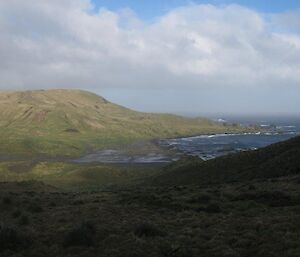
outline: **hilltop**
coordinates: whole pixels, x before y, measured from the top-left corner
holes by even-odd
[[[54,156],[59,155],[71,156],[83,154],[83,152],[110,146],[126,144],[134,141],[209,133],[242,131],[241,127],[228,126],[203,118],[186,118],[169,114],[158,114],[137,112],[110,102],[100,96],[86,91],[57,89],[53,90],[17,91],[0,92],[0,154],[30,155],[35,154],[41,154]]]

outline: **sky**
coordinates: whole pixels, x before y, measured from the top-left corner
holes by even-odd
[[[145,20],[152,20],[163,15],[167,12],[173,9],[181,6],[185,6],[193,4],[210,4],[218,6],[233,4],[241,5],[255,10],[260,12],[271,13],[281,12],[300,8],[299,0],[241,0],[237,1],[231,0],[196,0],[192,1],[186,0],[154,0],[150,1],[132,0],[94,0],[93,4],[98,8],[104,7],[111,10],[116,11],[123,8],[129,8],[133,10],[140,17]]]
[[[169,0],[153,1],[129,0],[125,1],[117,0],[11,0],[0,2],[0,90],[20,90],[60,88],[89,90],[105,97],[109,100],[136,110],[152,112],[169,112],[190,115],[208,115],[219,114],[230,115],[300,115],[300,2],[291,0],[239,1],[221,0],[201,1]]]

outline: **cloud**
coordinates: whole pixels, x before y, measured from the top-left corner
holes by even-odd
[[[145,23],[129,9],[113,12],[106,9],[95,9],[89,0],[54,0],[50,1],[30,0],[0,1],[0,89],[57,88],[79,88],[96,90],[111,88],[154,88],[182,88],[186,89],[203,88],[252,88],[257,91],[260,87],[296,87],[300,85],[300,32],[294,29],[300,22],[299,14],[289,13],[268,16],[238,5],[219,6],[207,5],[191,5],[174,9],[150,23]]]

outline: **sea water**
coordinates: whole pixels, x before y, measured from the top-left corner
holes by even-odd
[[[264,133],[225,134],[203,135],[192,137],[171,139],[161,140],[161,145],[178,151],[188,155],[198,156],[203,159],[206,160],[241,151],[253,150],[267,146],[278,142],[287,140],[300,134],[300,118],[291,117],[232,117],[230,118],[215,118],[216,121],[241,124],[242,126],[255,125],[265,129],[269,129],[269,131]]]

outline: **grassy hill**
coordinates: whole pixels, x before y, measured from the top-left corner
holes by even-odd
[[[157,114],[137,112],[112,103],[93,93],[77,90],[39,90],[35,91],[15,92],[0,92],[0,154],[11,154],[30,155],[35,154],[76,156],[87,150],[92,150],[114,145],[120,145],[139,140],[181,136],[208,133],[240,131],[244,128],[223,125],[204,118],[188,118],[167,114]]]
[[[242,152],[210,160],[205,162],[195,157],[186,158],[174,163],[167,167],[162,175],[155,179],[155,184],[167,184],[171,185],[186,184],[211,184],[218,183],[239,182],[257,179],[265,179],[278,177],[300,175],[300,137],[296,137],[287,141],[274,144],[264,148],[253,151]]]

